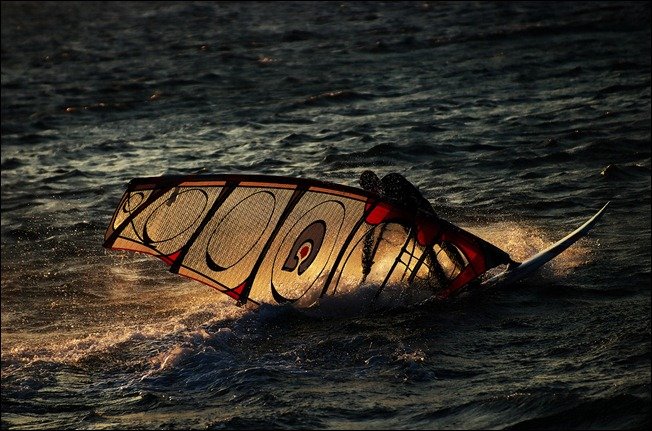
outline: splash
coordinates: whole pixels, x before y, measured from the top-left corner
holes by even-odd
[[[211,290],[198,288],[194,283],[185,283],[185,286],[158,287],[155,291],[145,292],[138,300],[151,306],[148,314],[135,316],[130,313],[119,312],[111,313],[103,310],[101,319],[88,320],[88,316],[72,316],[66,317],[76,329],[65,331],[54,328],[36,333],[33,328],[3,338],[2,360],[3,364],[3,373],[39,363],[48,363],[75,366],[104,368],[104,364],[115,363],[130,367],[163,370],[174,366],[192,346],[208,342],[227,343],[230,339],[230,330],[226,328],[212,332],[206,328],[226,326],[251,311],[237,307],[220,295],[218,300],[203,293]],[[127,286],[117,283],[104,308],[112,310],[133,308],[134,292],[139,286]],[[126,290],[131,290],[130,300],[126,299]],[[122,274],[129,278],[130,274]]]
[[[528,225],[518,222],[508,221],[477,227],[470,227],[470,231],[489,241],[498,245],[510,254],[516,261],[522,261],[543,250],[550,246],[566,235],[569,232],[561,231],[551,235],[550,231],[536,226]],[[540,274],[547,278],[561,278],[570,274],[579,267],[589,262],[591,253],[590,240],[583,239],[566,250],[548,264],[541,268]]]

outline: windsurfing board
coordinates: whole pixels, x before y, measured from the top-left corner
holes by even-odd
[[[519,264],[510,268],[499,274],[481,283],[481,287],[488,287],[498,285],[507,285],[523,279],[528,276],[561,253],[580,239],[588,234],[592,227],[597,223],[604,213],[610,202],[607,202],[598,212],[577,229],[546,249],[536,254]]]

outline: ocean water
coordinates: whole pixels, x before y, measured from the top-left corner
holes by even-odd
[[[351,428],[374,429],[619,429],[648,428],[651,421],[650,2],[398,3],[319,2],[209,3],[2,2],[1,303],[1,429],[152,429]],[[364,294],[335,298],[310,311],[268,306],[255,311],[237,307],[229,297],[196,282],[168,273],[162,262],[143,255],[103,250],[103,235],[128,181],[134,177],[192,173],[256,173],[315,178],[354,186],[364,169],[402,173],[422,190],[441,215],[522,259],[563,237],[610,200],[609,211],[591,233],[526,282],[444,302],[402,303],[382,312],[366,311]]]

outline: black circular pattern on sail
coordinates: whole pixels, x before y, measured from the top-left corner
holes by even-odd
[[[270,224],[276,205],[276,198],[274,194],[266,191],[261,191],[252,194],[239,202],[228,211],[215,227],[208,242],[205,254],[206,264],[212,270],[217,272],[226,270],[236,265],[246,257],[259,242]],[[233,232],[228,232],[230,226],[237,226],[251,214],[263,214],[264,222],[253,225],[249,224],[238,227],[244,232],[233,236]],[[238,240],[232,244],[226,243],[225,238],[233,238]],[[223,236],[221,233],[221,229],[227,231]]]
[[[208,196],[205,191],[198,189],[192,189],[173,193],[152,211],[145,222],[143,229],[143,243],[150,246],[172,240],[189,231],[196,223],[204,212],[208,201]],[[160,220],[165,220],[165,227],[160,226]]]
[[[113,228],[116,229],[120,226],[124,219],[130,217],[135,210],[145,201],[145,195],[141,192],[135,192],[137,193],[132,193],[125,197],[124,202],[122,208],[122,213],[125,213],[124,217],[118,217],[118,214],[115,216]],[[130,224],[136,237],[142,241],[144,241],[140,234],[138,229],[137,229],[133,219],[128,223]]]
[[[270,285],[272,295],[277,303],[295,302],[304,297],[315,285],[326,268],[334,249],[345,219],[346,211],[345,207],[341,202],[334,200],[329,200],[320,203],[305,211],[286,234],[276,250],[276,255],[272,268],[272,278]]]
[[[322,220],[317,220],[304,229],[295,242],[281,270],[292,272],[297,268],[298,275],[302,275],[305,271],[312,263],[320,250],[324,237],[326,229],[326,223]]]
[[[136,209],[140,206],[145,199],[144,195],[141,191],[136,193],[132,193],[128,195],[125,199],[122,211],[127,214],[130,214]]]

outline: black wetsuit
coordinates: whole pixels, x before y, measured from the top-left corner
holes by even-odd
[[[411,209],[416,208],[436,216],[436,214],[430,202],[422,196],[419,190],[402,175],[397,173],[391,173],[386,175],[380,180],[383,194],[385,198],[400,204],[405,207]]]

